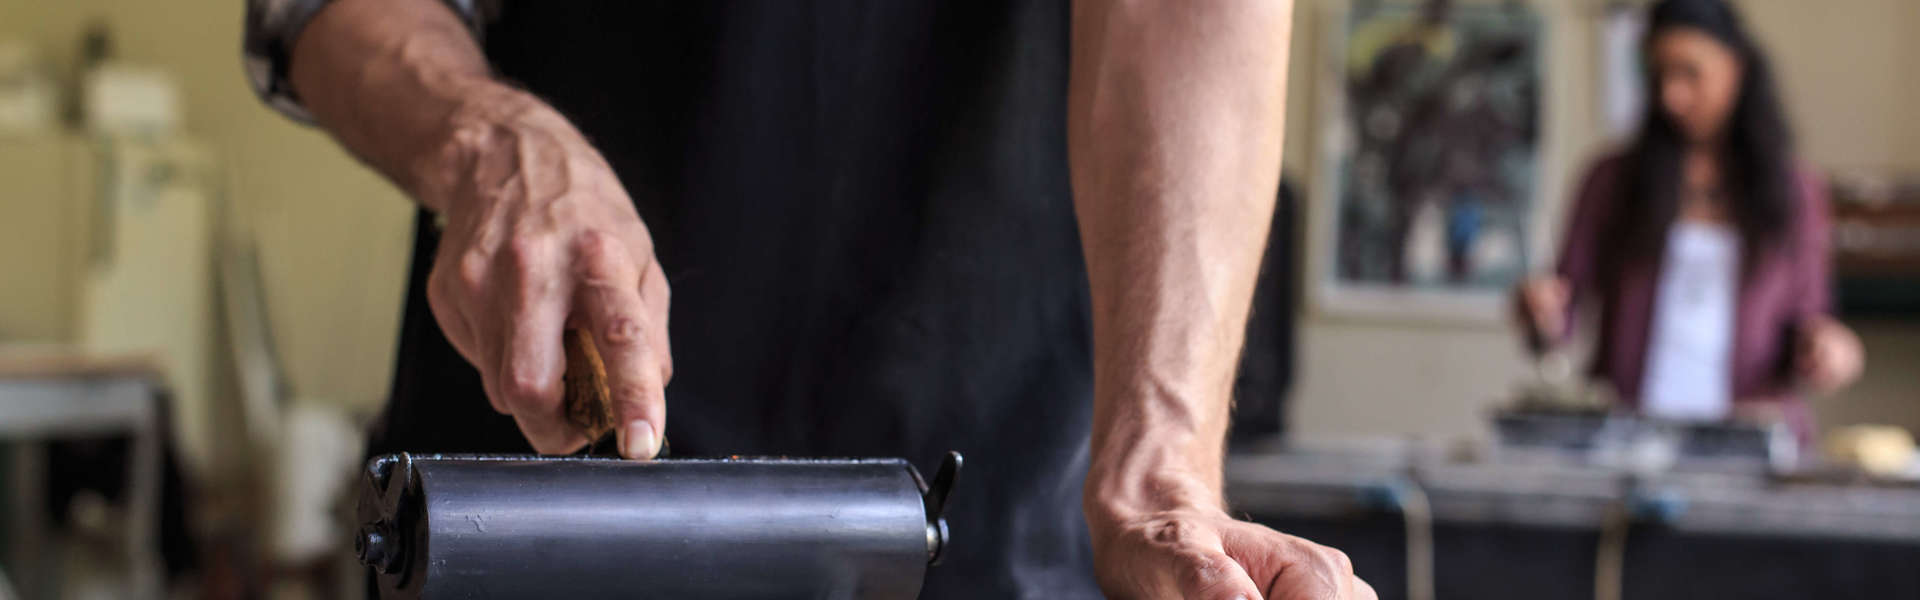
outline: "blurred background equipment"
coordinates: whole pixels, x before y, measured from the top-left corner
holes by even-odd
[[[24,134],[27,143],[11,148],[32,157],[18,163],[8,222],[22,234],[11,272],[23,275],[10,302],[8,338],[40,341],[42,345],[7,348],[0,398],[0,421],[11,434],[9,568],[21,597],[158,597],[164,593],[166,576],[191,568],[195,557],[184,520],[188,495],[176,463],[181,443],[211,439],[198,420],[170,418],[179,410],[199,415],[211,402],[212,324],[208,274],[212,163],[190,140],[172,134],[180,115],[176,103],[161,100],[174,92],[164,76],[146,70],[142,86],[109,85],[119,79],[96,70],[86,74],[101,82],[88,92],[127,100],[93,102],[86,117],[97,124],[89,141],[58,131],[54,101],[38,117],[46,126]],[[210,452],[195,444],[184,458],[205,460]]]
[[[73,39],[0,38],[0,214],[0,400],[7,512],[0,563],[14,598],[286,597],[312,593],[327,598],[353,593],[342,525],[362,434],[350,404],[294,397],[275,349],[253,220],[226,195],[236,175],[222,163],[229,152],[187,131],[194,98],[182,84],[178,62],[168,68],[142,63],[157,47],[138,34],[134,45],[120,47],[108,24],[129,20],[103,6],[0,6],[0,25],[21,22],[11,10],[73,33]],[[236,7],[206,8],[200,16],[238,12]],[[143,56],[121,57],[117,49],[144,48]],[[180,41],[160,43],[160,57]],[[154,26],[134,20],[131,30]]]
[[[256,243],[229,229],[219,246],[219,286],[225,338],[231,357],[241,427],[236,437],[245,445],[242,487],[250,491],[251,514],[230,526],[264,525],[250,542],[260,546],[266,590],[276,593],[311,593],[335,598],[355,589],[356,570],[340,554],[346,546],[340,530],[363,446],[362,433],[349,414],[330,403],[294,397],[276,356],[259,269]]]
[[[0,435],[10,458],[7,471],[6,572],[20,598],[46,598],[63,588],[79,597],[158,597],[163,593],[162,506],[165,449],[163,377],[148,361],[136,355],[117,359],[39,351],[31,353],[0,353]],[[172,510],[178,515],[178,481],[174,482]],[[104,506],[108,495],[118,497],[117,510]],[[119,441],[100,452],[100,439]],[[61,456],[93,455],[80,461]]]
[[[1384,599],[1419,597],[1404,590],[1433,589],[1437,598],[1580,598],[1613,589],[1616,598],[1687,598],[1910,597],[1920,591],[1909,566],[1920,557],[1920,485],[1910,476],[1891,478],[1769,468],[1764,454],[1720,454],[1692,456],[1689,441],[1747,435],[1737,431],[1687,431],[1686,427],[1617,418],[1610,426],[1640,433],[1616,438],[1603,431],[1554,447],[1534,439],[1518,447],[1507,442],[1461,447],[1411,440],[1294,436],[1288,442],[1232,458],[1228,468],[1230,503],[1257,521],[1344,550]],[[1408,570],[1409,556],[1433,556],[1429,570]]]
[[[1864,425],[1856,425],[1842,428],[1830,433],[1824,446],[1828,459],[1837,464],[1854,468],[1867,475],[1891,480],[1906,479],[1920,481],[1920,462],[1916,461],[1915,443],[1911,433],[1899,427]]]
[[[1835,272],[1838,301],[1843,312],[1853,315],[1911,319],[1920,313],[1920,174],[1908,172],[1894,175],[1856,173],[1837,176],[1833,179]]]
[[[59,96],[53,80],[35,47],[23,40],[13,39],[0,39],[0,134],[13,136],[49,132],[58,125]]]
[[[217,175],[205,149],[190,139],[164,134],[165,129],[129,117],[125,125],[151,134],[102,134],[92,140],[97,189],[92,214],[86,270],[80,279],[74,339],[83,351],[99,354],[145,352],[153,355],[169,386],[178,409],[190,415],[207,414],[212,409],[216,359],[212,248]],[[177,438],[193,470],[212,468],[214,436],[204,430],[210,422],[198,418],[180,420]]]
[[[155,68],[107,62],[94,65],[85,73],[82,85],[82,113],[87,129],[95,133],[125,136],[163,136],[177,131],[184,116],[179,99],[178,85],[167,72]]]

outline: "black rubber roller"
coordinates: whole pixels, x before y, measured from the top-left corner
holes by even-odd
[[[377,457],[368,463],[360,499],[355,552],[372,573],[380,598],[781,598],[891,600],[917,597],[928,565],[936,564],[948,538],[943,507],[960,465],[960,455],[951,452],[931,485],[903,459],[671,459],[643,462],[604,458],[402,454]]]

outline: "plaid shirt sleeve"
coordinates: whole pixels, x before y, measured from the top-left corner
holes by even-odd
[[[304,123],[312,123],[312,118],[293,92],[289,79],[288,67],[293,43],[310,19],[332,0],[247,0],[245,31],[243,38],[243,66],[251,87],[264,103],[292,119]],[[457,13],[477,38],[481,31],[481,10],[475,5],[481,0],[441,0]]]

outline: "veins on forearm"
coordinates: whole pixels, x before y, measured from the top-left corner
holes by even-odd
[[[1092,465],[1086,487],[1089,515],[1221,506],[1221,466],[1232,381],[1277,183],[1290,4],[1199,3],[1177,7],[1077,1],[1069,130],[1074,189],[1094,306],[1096,400]]]
[[[290,75],[296,91],[316,120],[357,157],[411,192],[419,192],[418,163],[434,159],[442,147],[451,116],[493,87],[504,87],[491,80],[484,57],[456,15],[434,0],[339,0],[318,13],[295,42]]]

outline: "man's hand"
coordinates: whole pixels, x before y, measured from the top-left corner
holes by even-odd
[[[543,453],[572,452],[587,441],[566,422],[563,410],[564,328],[582,328],[592,332],[606,366],[622,456],[647,459],[658,453],[665,426],[664,388],[672,373],[667,337],[668,285],[654,256],[650,235],[609,165],[565,118],[538,99],[492,80],[485,60],[464,24],[438,0],[335,0],[313,18],[296,41],[291,60],[292,85],[318,123],[358,157],[399,185],[423,206],[444,216],[446,223],[428,283],[430,307],[448,340],[480,373],[493,408],[512,416],[534,448]]]
[[[479,370],[494,410],[513,416],[526,437],[540,453],[569,453],[587,441],[564,418],[562,331],[567,326],[591,331],[606,365],[621,456],[648,459],[658,453],[665,414],[663,390],[672,372],[667,333],[669,287],[652,250],[652,240],[611,168],[558,113],[524,95],[482,110],[473,120],[451,129],[448,171],[422,192],[445,197],[421,199],[445,207],[446,225],[427,285],[432,311],[452,345]]]
[[[1354,575],[1345,553],[1253,523],[1238,521],[1218,510],[1186,509],[1143,514],[1095,532],[1094,547],[1097,573],[1101,587],[1114,599],[1275,600],[1376,599],[1373,589]]]
[[[1073,7],[1068,136],[1074,199],[1089,276],[1093,332],[1094,409],[1089,470],[1083,497],[1100,583],[1108,595],[1126,600],[1171,598],[1364,600],[1374,597],[1337,552],[1227,516],[1222,504],[1222,462],[1233,378],[1278,187],[1292,2],[1136,2],[1077,0]]]

